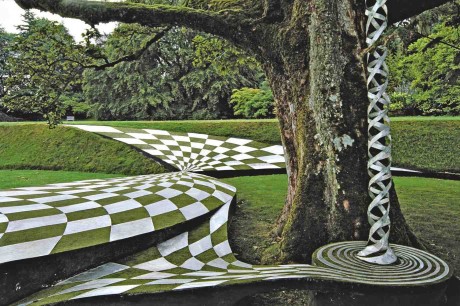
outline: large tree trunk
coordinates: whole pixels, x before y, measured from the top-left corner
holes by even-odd
[[[283,27],[277,28],[279,43],[271,41],[268,57],[273,54],[282,56],[266,61],[264,66],[274,92],[283,142],[286,152],[288,171],[288,193],[286,204],[277,224],[277,233],[281,238],[281,261],[293,261],[308,262],[314,250],[328,242],[348,240],[367,240],[369,228],[366,216],[367,207],[370,202],[367,189],[368,180],[367,171],[367,96],[363,54],[364,44],[364,1],[344,0],[317,0],[309,1],[299,0],[294,3],[296,15]],[[417,243],[407,226],[401,213],[396,195],[393,190],[392,213],[392,241],[412,245]],[[272,51],[279,45],[283,50]]]

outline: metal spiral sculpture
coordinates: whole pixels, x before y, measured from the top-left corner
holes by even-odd
[[[368,210],[368,220],[371,226],[367,247],[358,253],[358,257],[364,261],[382,265],[387,265],[396,262],[397,258],[389,245],[390,221],[389,213],[390,205],[389,192],[392,186],[391,173],[391,139],[388,114],[388,108],[390,100],[386,92],[388,81],[388,67],[385,62],[388,52],[386,47],[377,43],[387,27],[387,11],[386,0],[372,0],[366,2],[366,14],[368,18],[366,28],[367,37],[366,42],[369,50],[367,55],[368,79],[367,78],[369,104],[368,111],[368,172],[370,177],[369,186],[369,194],[372,200]]]

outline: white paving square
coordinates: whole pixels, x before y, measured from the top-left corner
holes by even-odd
[[[181,234],[164,242],[161,243],[157,246],[158,250],[162,256],[168,256],[168,255],[188,246],[188,232],[185,232]]]
[[[6,232],[12,232],[25,230],[35,228],[49,226],[59,224],[64,224],[67,222],[67,218],[65,214],[57,214],[55,215],[33,218],[11,221],[10,221]]]
[[[212,245],[211,236],[207,236],[189,245],[188,247],[192,256],[195,256],[204,252],[212,248]]]
[[[64,235],[74,234],[75,233],[87,231],[97,229],[111,226],[111,220],[109,216],[108,215],[104,215],[104,216],[95,217],[68,222],[65,230]]]
[[[164,258],[163,257],[134,266],[134,268],[136,268],[151,271],[162,271],[172,269],[178,267]]]
[[[154,231],[154,226],[151,217],[129,222],[113,225],[111,230],[110,237],[110,241],[113,241],[127,238],[143,234]]]
[[[166,199],[152,204],[146,205],[144,207],[149,213],[151,217],[173,211],[178,209],[176,205],[172,202],[171,201]]]
[[[196,203],[180,208],[181,213],[182,213],[187,220],[189,220],[201,215],[205,214],[210,211],[201,203],[200,202],[196,202]]]
[[[105,205],[104,208],[109,214],[113,214],[138,208],[143,206],[141,204],[136,201],[132,199],[128,200],[111,204]]]

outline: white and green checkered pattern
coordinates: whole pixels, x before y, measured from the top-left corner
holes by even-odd
[[[191,133],[182,134],[159,130],[146,129],[116,128],[105,126],[71,125],[85,131],[94,132],[106,136],[133,146],[179,170],[183,170],[195,172],[208,171],[247,170],[285,169],[285,161],[283,148],[279,145],[270,146],[250,140],[235,138],[223,138],[203,134]]]
[[[0,191],[0,263],[47,255],[92,246],[136,236],[172,226],[203,215],[231,201],[235,194],[235,188],[203,175],[184,172],[98,180],[92,180],[70,183],[54,184],[41,187],[18,188],[12,190]]]
[[[267,281],[304,279],[369,284],[385,286],[391,285],[396,286],[424,285],[436,283],[446,279],[451,273],[448,266],[440,259],[423,251],[401,246],[394,246],[401,255],[401,263],[388,267],[381,267],[357,261],[355,255],[366,242],[348,242],[328,245],[319,249],[314,256],[314,265],[295,264],[287,265],[259,266],[247,264],[236,259],[229,245],[227,234],[227,225],[230,203],[223,205],[206,223],[189,232],[185,232],[156,246],[122,260],[105,264],[61,282],[50,288],[37,293],[19,303],[21,305],[42,305],[76,299],[88,299],[99,296],[118,295],[151,294],[162,292],[184,290],[195,288],[220,286]],[[379,269],[384,273],[384,277],[375,278]]]

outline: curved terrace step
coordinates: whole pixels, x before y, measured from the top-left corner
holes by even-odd
[[[236,188],[200,174],[184,172],[85,181],[49,185],[40,187],[31,187],[0,191],[0,301],[12,296],[19,296],[23,290],[28,290],[35,286],[35,290],[56,280],[85,270],[92,266],[118,258],[146,248],[152,245],[165,240],[189,228],[220,207],[232,201],[235,195]]]

